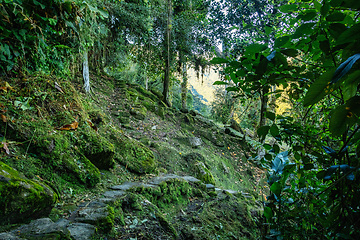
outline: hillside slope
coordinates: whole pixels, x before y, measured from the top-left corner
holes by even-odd
[[[20,78],[2,79],[1,86],[0,112],[2,120],[0,125],[1,141],[1,174],[0,191],[2,198],[2,231],[10,231],[34,218],[49,217],[49,224],[55,222],[60,226],[72,229],[80,224],[89,224],[97,229],[96,237],[88,225],[87,228],[95,238],[120,239],[255,239],[259,233],[261,198],[260,182],[264,175],[261,170],[251,165],[246,159],[249,149],[244,136],[232,130],[227,134],[213,122],[193,111],[185,113],[169,108],[159,100],[160,94],[155,91],[147,91],[143,87],[114,79],[108,76],[92,76],[92,94],[85,94],[82,89],[82,80],[80,76],[70,80],[53,76],[39,74]],[[105,217],[91,221],[81,217],[81,211],[95,205],[90,211],[102,211]],[[116,186],[134,182],[124,193],[112,192]],[[72,230],[69,235],[56,233],[74,239],[79,239]],[[161,176],[165,179],[152,185],[155,176]],[[187,181],[190,176],[202,181]],[[24,230],[22,236],[25,240],[28,236]],[[34,205],[43,206],[35,209]]]

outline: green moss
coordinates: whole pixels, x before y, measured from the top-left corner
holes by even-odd
[[[81,129],[78,133],[78,139],[77,143],[81,151],[97,168],[102,169],[109,169],[114,167],[115,163],[113,157],[115,153],[115,150],[113,145],[100,135],[97,133],[87,125]]]
[[[198,162],[195,164],[196,170],[196,177],[205,183],[210,184],[211,184],[215,185],[215,181],[213,176],[209,169],[207,168],[203,162]]]
[[[28,218],[34,218],[47,215],[49,214],[55,202],[57,201],[58,197],[49,187],[44,184],[27,179],[18,172],[2,162],[0,162],[0,212],[2,213],[0,216],[0,224],[5,224],[24,221]]]
[[[178,234],[176,230],[172,224],[166,219],[164,215],[157,211],[156,213],[155,211],[155,215],[160,224],[164,229],[164,230],[170,232],[176,239],[178,236]]]
[[[99,219],[97,225],[100,231],[106,233],[111,231],[114,225],[115,214],[114,209],[114,208],[108,205],[107,208],[107,212],[108,212],[107,216],[103,219]]]
[[[36,142],[37,146],[36,150],[42,159],[47,159],[48,163],[53,167],[55,171],[64,173],[64,178],[71,180],[71,178],[76,178],[71,181],[78,179],[82,183],[90,187],[95,186],[100,180],[100,174],[99,169],[92,164],[82,153],[79,148],[72,145],[70,141],[74,137],[72,132],[63,132],[49,135],[43,137],[39,137]],[[71,173],[73,176],[66,175],[65,173]]]

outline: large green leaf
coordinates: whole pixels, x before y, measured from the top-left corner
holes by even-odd
[[[252,44],[246,47],[245,55],[246,53],[246,55],[250,55],[255,53],[259,53],[265,50],[266,48],[267,50],[267,46],[263,44],[253,43],[255,44]]]
[[[216,81],[212,84],[215,85],[228,85],[228,82],[218,81]]]
[[[278,38],[277,39],[276,37],[274,46],[277,48],[281,47],[287,43],[289,41],[290,37],[288,36],[283,36]]]
[[[280,51],[282,52],[281,53],[287,56],[292,57],[296,57],[298,55],[298,51],[295,49],[284,49]]]
[[[268,222],[270,222],[272,219],[274,215],[272,210],[271,208],[266,206],[265,208],[264,206],[264,215]]]
[[[331,81],[332,85],[333,84],[339,81],[344,75],[348,73],[354,64],[359,58],[360,60],[360,53],[359,53],[350,57],[336,69],[336,70]]]
[[[304,24],[303,24],[299,27],[298,27],[292,37],[295,39],[299,38],[303,36],[311,34],[313,32],[313,28],[315,24],[316,23],[306,23]]]
[[[214,58],[209,62],[213,64],[219,64],[228,63],[230,62],[226,59],[222,58]]]
[[[268,133],[270,129],[270,126],[263,126],[259,128],[258,127],[257,133],[260,138],[260,139],[264,140],[262,139],[266,139],[265,138]]]
[[[347,128],[352,126],[357,122],[359,122],[360,112],[360,96],[356,96],[348,100],[345,105],[341,105],[339,106],[330,113],[330,120],[329,129],[331,133],[335,136],[341,136],[347,129]]]
[[[298,6],[294,4],[287,4],[289,5],[284,5],[280,6],[279,10],[284,13],[291,13],[295,11],[296,9],[297,11]]]
[[[331,78],[333,75],[334,71],[329,71],[318,78],[310,87],[305,97],[304,98],[303,105],[306,107],[312,105],[316,103],[320,100],[326,95],[333,91],[333,90],[330,86],[330,82]]]
[[[358,23],[349,28],[345,28],[347,29],[340,34],[337,39],[336,44],[339,45],[346,43],[354,42],[355,41],[359,41],[360,35],[360,23]]]
[[[273,124],[270,128],[270,132],[273,137],[275,137],[279,135],[279,127],[278,129],[277,125]]]
[[[278,197],[280,197],[281,192],[282,188],[280,183],[279,182],[275,182],[271,185],[270,190]]]
[[[339,11],[335,11],[337,12],[334,12],[328,16],[327,16],[326,20],[330,22],[340,22],[344,20],[346,16],[347,15]]]

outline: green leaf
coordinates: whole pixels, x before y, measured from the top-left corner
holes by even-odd
[[[279,135],[279,127],[278,129],[277,125],[273,124],[270,128],[270,132],[273,137],[275,137]]]
[[[298,6],[294,4],[289,5],[291,4],[287,5],[284,5],[280,6],[279,10],[284,13],[291,13],[297,10],[298,8]]]
[[[281,197],[280,196],[282,188],[280,183],[278,182],[274,182],[271,186],[270,188],[271,192],[273,192],[277,197]]]
[[[33,0],[33,3],[38,6],[39,6],[43,9],[45,9],[46,6],[35,0]]]
[[[346,16],[347,15],[339,11],[335,11],[337,12],[334,12],[328,16],[327,16],[326,20],[330,22],[340,22],[344,20]]]
[[[239,91],[241,90],[237,87],[228,87],[224,90],[231,92],[229,91]]]
[[[265,208],[264,206],[264,215],[268,222],[270,222],[272,219],[274,215],[272,210],[271,208],[266,206]]]
[[[250,55],[255,53],[259,53],[265,50],[266,48],[267,50],[267,46],[263,44],[262,44],[254,43],[256,44],[252,44],[246,47],[245,54],[246,54]]]
[[[219,64],[228,63],[230,62],[226,59],[220,58],[214,58],[209,62],[212,64]]]
[[[348,43],[356,41],[360,38],[360,23],[356,24],[355,24],[351,27],[349,29],[345,27],[346,30],[342,32],[340,36],[338,36],[336,43],[338,45],[345,44],[343,43]]]
[[[310,35],[313,31],[313,26],[314,28],[315,23],[306,23],[304,24],[303,24],[299,27],[297,28],[295,32],[292,36],[295,40],[296,39],[306,35]]]
[[[322,5],[318,2],[320,1],[314,0],[313,2],[315,7],[318,12],[321,12]]]
[[[352,126],[357,122],[359,121],[360,113],[360,96],[355,96],[347,101],[346,104],[342,105],[339,106],[330,113],[330,120],[329,129],[331,133],[335,136],[341,136],[346,130],[348,128]]]
[[[291,38],[288,36],[284,36],[282,37],[276,38],[274,46],[277,48],[281,47],[286,44],[289,40]]]
[[[281,53],[287,56],[294,57],[298,56],[298,51],[295,49],[283,49],[285,50],[281,50]]]
[[[273,157],[271,154],[265,154],[265,158],[266,160],[271,161]]]
[[[326,16],[328,13],[330,9],[330,4],[327,0],[323,0],[323,6],[321,8],[321,14],[324,16]]]
[[[220,81],[216,81],[212,84],[215,85],[227,85],[230,83],[226,82]]]
[[[269,150],[268,151],[272,149],[272,146],[268,144],[264,144],[263,146],[265,150]]]
[[[318,13],[314,10],[308,10],[303,13],[299,14],[300,15],[296,18],[303,20],[303,21],[307,21],[314,20],[316,18],[317,14]]]
[[[266,139],[265,138],[268,133],[270,129],[270,126],[263,126],[259,128],[258,127],[257,133],[260,138],[260,139],[264,140],[262,139]]]
[[[330,88],[330,80],[333,75],[334,71],[329,71],[321,76],[317,79],[315,81],[310,87],[303,101],[303,105],[306,107],[314,104],[321,100],[324,96],[333,91],[334,90]]]
[[[274,152],[277,154],[280,152],[280,147],[276,144],[274,144],[273,147]]]
[[[331,81],[332,85],[333,84],[339,81],[344,75],[348,73],[354,64],[359,58],[360,60],[360,53],[359,53],[350,57],[336,69],[336,70]]]
[[[262,56],[262,58],[259,64],[256,68],[255,73],[258,77],[260,79],[264,74],[266,72],[269,61],[268,59]]]
[[[332,23],[328,28],[330,33],[333,38],[338,39],[341,34],[347,30],[347,28],[344,24],[340,23]]]
[[[265,113],[266,118],[267,118],[273,121],[275,120],[275,113],[268,111]]]

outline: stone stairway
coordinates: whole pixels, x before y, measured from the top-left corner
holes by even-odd
[[[143,189],[150,188],[155,188],[164,182],[174,179],[187,182],[200,184],[209,192],[215,192],[218,197],[224,196],[241,194],[245,197],[249,197],[248,194],[231,190],[225,190],[218,188],[211,184],[204,184],[197,178],[190,176],[180,176],[173,174],[164,175],[152,178],[149,182],[145,183],[141,182],[126,182],[120,185],[112,186],[108,191],[104,192],[102,197],[88,202],[79,204],[76,210],[72,212],[68,218],[62,218],[55,222],[48,218],[43,218],[35,220],[28,224],[19,227],[9,232],[0,233],[0,240],[25,240],[29,238],[34,239],[62,239],[85,240],[90,240],[100,226],[104,230],[110,231],[112,224],[109,220],[109,216],[111,219],[111,211],[108,204],[113,203],[125,195],[130,191],[139,187]]]

